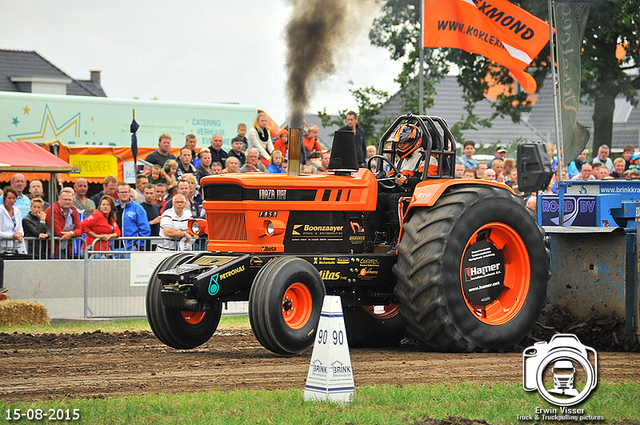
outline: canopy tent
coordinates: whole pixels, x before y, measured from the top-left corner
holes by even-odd
[[[9,181],[14,174],[19,173],[24,173],[27,180],[40,179],[47,179],[55,180],[55,174],[60,173],[68,173],[76,169],[68,163],[52,154],[48,151],[48,147],[43,148],[31,142],[21,141],[16,142],[0,142],[0,181]],[[55,198],[54,184],[49,186],[49,197],[52,205]],[[51,233],[53,236],[54,222],[54,215],[52,212],[51,229]],[[51,252],[54,252],[54,241],[51,237]]]

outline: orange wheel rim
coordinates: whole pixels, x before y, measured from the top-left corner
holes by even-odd
[[[187,323],[192,324],[194,325],[199,323],[203,320],[206,315],[206,312],[183,311],[181,311],[181,312],[182,316]]]
[[[525,245],[519,234],[511,227],[502,223],[493,222],[485,225],[478,229],[467,242],[463,255],[474,244],[482,240],[489,242],[502,253],[504,265],[504,281],[501,293],[494,301],[485,306],[475,306],[465,297],[466,303],[468,308],[478,320],[489,325],[501,325],[510,321],[520,312],[525,302],[530,287],[530,259]],[[463,276],[462,264],[461,263],[460,277],[461,287],[464,295],[464,288],[462,288]]]
[[[284,294],[282,302],[282,312],[285,323],[292,329],[301,329],[309,322],[313,308],[313,301],[312,296],[308,288],[301,283],[297,282],[288,287]]]
[[[362,306],[365,312],[372,317],[381,320],[388,319],[397,316],[399,313],[399,305],[395,304],[390,304],[388,305],[378,305]]]

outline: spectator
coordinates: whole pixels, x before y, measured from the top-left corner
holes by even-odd
[[[144,161],[162,166],[169,160],[171,159],[175,160],[177,158],[170,152],[171,146],[171,137],[167,134],[163,134],[159,136],[158,146],[157,150],[147,155]],[[149,171],[146,168],[145,171]]]
[[[30,199],[39,198],[43,201],[45,210],[50,204],[45,201],[43,185],[42,181],[37,179],[31,181],[29,185],[29,195]]]
[[[26,254],[26,249],[23,238],[24,234],[22,220],[22,215],[18,207],[15,206],[18,198],[18,193],[16,189],[12,187],[5,187],[2,205],[0,205],[0,251],[8,251],[12,252],[14,248],[14,242],[17,241],[17,251],[22,254]]]
[[[192,163],[196,169],[197,168],[198,168],[200,164],[200,160],[196,153],[197,141],[197,137],[193,134],[188,134],[186,137],[185,143],[185,147],[187,147],[191,150],[192,158]]]
[[[464,164],[457,162],[456,161],[454,172],[454,178],[459,179],[463,178],[463,176],[465,168]]]
[[[322,148],[318,142],[319,136],[319,128],[315,125],[309,125],[308,128],[307,136],[303,138],[304,153],[305,153],[304,159],[307,160],[320,156],[322,152]]]
[[[176,173],[176,180],[180,177],[185,174],[192,174],[195,176],[197,172],[195,167],[191,163],[191,151],[188,147],[184,147],[180,149],[180,154],[178,158],[178,167]]]
[[[117,189],[118,181],[117,177],[111,175],[107,175],[103,181],[103,191],[95,195],[90,198],[93,202],[94,206],[98,204],[104,195],[108,195],[114,197],[115,200],[117,200],[117,195],[116,191]]]
[[[241,150],[242,151],[246,151],[248,148],[248,139],[245,137],[247,132],[247,128],[246,124],[242,123],[239,123],[237,127],[237,131],[238,135],[235,137],[240,138],[243,143]],[[244,164],[244,161],[242,161],[242,164]]]
[[[630,159],[632,163],[630,167],[630,169],[635,170],[640,170],[640,154],[634,154]]]
[[[373,156],[376,155],[377,152],[376,147],[375,145],[368,145],[366,148],[367,160]]]
[[[635,169],[629,169],[624,172],[624,175],[626,179],[631,179],[635,180],[636,179],[640,179],[640,171],[639,171]]]
[[[613,166],[614,170],[609,175],[615,179],[624,179],[625,177],[624,178],[625,164],[626,166],[625,159],[622,157],[618,157],[620,158],[616,158],[613,162]]]
[[[134,199],[137,203],[142,204],[145,200],[144,192],[144,187],[149,183],[148,176],[143,174],[137,174],[136,179],[135,187],[136,185],[135,194],[136,195]]]
[[[232,156],[227,159],[225,163],[225,167],[222,171],[221,174],[234,173],[238,173],[239,171],[240,161],[235,157]]]
[[[255,120],[253,127],[247,132],[248,146],[245,152],[248,154],[249,149],[253,147],[264,160],[268,162],[270,158],[270,155],[274,148],[267,125],[268,123],[268,117],[264,112],[259,112]]]
[[[365,167],[366,150],[365,143],[365,135],[363,130],[357,125],[358,121],[358,117],[357,113],[353,111],[348,111],[346,117],[346,125],[340,128],[340,130],[345,131],[353,131],[355,134],[355,140],[357,157],[358,163],[360,167]]]
[[[167,187],[164,183],[160,183],[155,186],[155,194],[153,202],[162,211],[166,202],[167,191]]]
[[[504,175],[503,183],[508,183],[510,178],[510,174],[512,170],[516,168],[516,162],[514,159],[508,158],[504,160],[504,166],[502,172],[503,177]]]
[[[14,206],[18,208],[21,213],[21,217],[25,217],[29,213],[30,209],[30,201],[29,197],[25,194],[23,192],[27,185],[26,183],[25,176],[19,173],[12,175],[10,188],[11,187],[15,190],[17,194],[17,198]],[[4,197],[0,196],[0,202],[3,202],[3,198]]]
[[[496,174],[495,170],[491,168],[488,168],[485,172],[484,176],[484,180],[491,181],[497,181]]]
[[[117,189],[119,200],[116,210],[117,223],[121,231],[123,237],[141,237],[145,238],[150,236],[150,228],[144,208],[139,204],[132,201],[131,197],[130,188],[128,184],[124,182],[119,182]],[[129,240],[125,242],[126,250],[142,250],[144,246],[144,241],[133,241]]]
[[[269,166],[268,165],[267,171],[270,173],[284,173],[284,171],[282,167],[283,157],[282,153],[279,149],[274,149]]]
[[[596,163],[592,165],[592,169],[591,174],[592,175],[594,179],[599,179],[600,175],[600,168],[603,166],[599,163]]]
[[[89,186],[87,180],[83,178],[78,178],[74,184],[75,195],[75,199],[73,205],[77,210],[81,220],[90,215],[96,210],[96,206],[93,200],[89,199],[86,195],[88,191]]]
[[[280,150],[285,158],[287,157],[288,151],[288,145],[289,133],[287,129],[281,129],[274,144],[274,149]]]
[[[557,157],[555,154],[555,145],[551,143],[547,143],[546,146],[547,152],[549,156],[552,161],[552,170],[556,172],[557,164]]]
[[[40,198],[31,198],[31,210],[29,214],[22,219],[23,230],[26,237],[34,237],[42,240],[48,238],[50,234],[50,230],[46,225],[46,215],[44,211],[44,201]],[[46,252],[46,250],[41,250],[42,245],[34,243],[36,241],[27,241],[27,251],[35,256],[39,253]],[[45,253],[45,259],[47,256]]]
[[[245,164],[239,171],[240,173],[257,172],[267,172],[267,170],[259,159],[259,152],[257,148],[250,147],[247,151],[246,156],[246,160]]]
[[[580,174],[583,164],[584,164],[588,153],[585,148],[577,157],[577,158],[570,163],[566,170],[570,177],[570,179],[574,179],[575,176]]]
[[[164,173],[162,167],[156,164],[151,167],[151,169],[148,178],[149,183],[156,185],[162,183],[169,183],[166,178]]]
[[[178,182],[177,190],[177,194],[182,194],[187,201],[188,205],[188,209],[191,213],[191,217],[199,217],[201,213],[199,205],[193,200],[195,193],[192,192],[191,183],[187,180],[188,176],[185,176],[185,179]],[[163,213],[169,209],[173,207],[173,198],[167,201],[161,213]]]
[[[465,170],[468,168],[475,170],[477,167],[478,162],[472,158],[476,151],[475,146],[475,142],[470,140],[466,140],[463,145],[463,156],[457,158],[457,162],[461,163],[465,166]]]
[[[203,177],[207,176],[212,175],[212,157],[211,153],[208,148],[203,148],[199,154],[200,160],[200,166],[196,170],[196,176],[198,184],[200,186],[200,181]]]
[[[171,159],[164,165],[163,169],[167,183],[169,188],[175,187],[177,184],[177,179],[178,161]]]
[[[476,178],[479,179],[484,179],[484,174],[488,167],[486,163],[480,162],[478,162],[476,169]]]
[[[229,156],[236,157],[239,161],[239,166],[243,166],[246,160],[245,154],[243,150],[243,140],[240,136],[236,136],[231,142],[231,150],[228,152]],[[225,164],[227,161],[220,161],[220,164]]]
[[[476,179],[476,175],[475,170],[471,168],[468,168],[464,170],[462,179],[463,178],[466,179]]]
[[[189,250],[198,235],[193,235],[188,228],[188,221],[191,217],[191,213],[187,207],[187,200],[183,194],[179,193],[174,196],[174,206],[165,211],[161,216],[160,227],[160,236],[167,238],[182,238],[179,242],[175,240],[167,239],[160,245],[157,248],[158,251],[164,251]]]
[[[222,172],[223,167],[222,167],[221,163],[216,162],[211,164],[211,174],[214,175],[220,175]]]
[[[571,180],[591,180],[596,178],[592,175],[592,165],[588,163],[583,163],[581,167],[580,172],[572,177],[571,176]]]
[[[188,191],[186,195],[187,200],[190,204],[191,214],[192,212],[192,217],[200,217],[202,210],[202,205],[203,199],[201,195],[197,189],[197,182],[194,176],[190,175],[186,175],[182,178],[189,183],[189,187]]]
[[[597,178],[601,180],[604,180],[609,178],[609,169],[605,166],[601,166],[599,169]]]
[[[212,158],[212,162],[218,162],[222,163],[230,156],[227,152],[222,149],[223,142],[223,138],[221,134],[213,134],[211,141],[211,145],[209,148]]]
[[[520,191],[518,187],[517,174],[517,168],[512,168],[509,173],[508,175],[509,179],[505,179],[508,186],[512,188],[512,189],[516,194],[520,196],[524,195],[524,193]]]
[[[147,184],[143,189],[143,193],[145,198],[144,202],[141,205],[145,211],[150,225],[151,236],[159,236],[160,226],[160,208],[154,202],[156,187],[151,184]]]
[[[613,163],[609,155],[609,145],[604,144],[599,147],[598,151],[597,156],[592,159],[591,163],[592,165],[599,164],[603,165],[609,172],[613,167]]]
[[[625,171],[629,169],[632,163],[631,158],[634,154],[635,153],[635,149],[633,145],[625,145],[623,148],[623,158],[625,161]]]
[[[81,236],[83,231],[77,210],[72,206],[75,198],[75,191],[71,188],[64,188],[60,193],[56,202],[45,211],[46,215],[46,224],[48,228],[51,228],[52,213],[54,220],[54,237],[59,237],[60,239],[56,241],[53,254],[54,258],[69,258],[72,254],[72,249],[71,238]]]
[[[99,251],[109,251],[111,246],[110,239],[121,237],[121,231],[118,225],[116,217],[116,205],[113,197],[106,195],[101,198],[98,210],[93,213],[80,223],[86,234],[86,241],[88,249]],[[92,245],[96,239],[101,239],[94,245]]]
[[[487,168],[492,168],[493,164],[493,161],[496,159],[500,159],[504,161],[504,158],[505,160],[507,154],[507,150],[505,146],[501,145],[499,145],[496,149],[496,153],[494,158],[487,164]]]
[[[318,173],[327,173],[328,167],[330,161],[331,151],[327,151],[322,153],[320,166],[318,167],[317,172]]]

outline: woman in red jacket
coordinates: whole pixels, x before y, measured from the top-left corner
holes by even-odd
[[[110,239],[120,237],[121,233],[116,221],[116,208],[115,201],[110,195],[105,195],[101,198],[98,210],[85,219],[81,224],[87,236],[86,240],[88,249],[91,249],[92,244],[95,239],[100,239],[101,241],[96,243],[92,249],[96,251],[109,251]]]

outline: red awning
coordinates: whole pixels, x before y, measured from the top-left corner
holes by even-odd
[[[48,178],[50,173],[67,173],[75,169],[70,164],[50,153],[47,148],[41,147],[31,142],[21,141],[15,142],[0,142],[0,181],[10,181],[12,175],[16,173],[48,173],[43,175]]]

